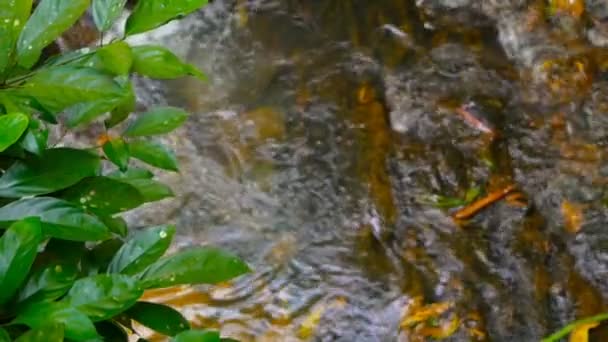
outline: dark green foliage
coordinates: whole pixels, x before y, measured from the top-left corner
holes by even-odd
[[[222,282],[248,272],[248,266],[230,253],[212,248],[196,248],[165,256],[177,229],[169,225],[147,228],[130,233],[126,221],[119,215],[147,203],[174,196],[171,188],[155,179],[150,169],[131,167],[134,159],[162,170],[178,171],[177,157],[170,149],[149,137],[168,134],[183,124],[189,115],[181,109],[170,107],[153,108],[142,114],[134,115],[136,97],[130,80],[133,73],[159,79],[193,76],[204,79],[201,72],[162,47],[154,46],[132,47],[122,39],[115,39],[108,45],[67,52],[41,60],[42,50],[69,29],[88,8],[99,32],[109,31],[122,13],[127,0],[0,0],[0,216],[0,326],[0,341],[126,341],[131,319],[178,341],[222,341],[217,332],[189,330],[189,324],[180,313],[167,306],[139,301],[145,289],[166,287],[174,285]],[[139,0],[127,23],[126,35],[144,32],[194,11],[205,4],[207,0]],[[49,146],[49,128],[62,122],[67,125],[61,129],[80,128],[103,120],[106,129],[97,146],[82,148]],[[113,127],[130,120],[121,131]]]

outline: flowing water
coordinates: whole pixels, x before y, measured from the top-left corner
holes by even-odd
[[[601,1],[553,1],[563,7],[546,10],[544,1],[394,0],[244,0],[213,2],[202,11],[153,35],[135,38],[141,41],[159,41],[207,72],[210,83],[187,80],[158,83],[138,81],[143,105],[167,103],[185,107],[194,113],[187,127],[171,138],[182,165],[182,173],[164,176],[179,195],[175,200],[148,207],[130,218],[139,226],[174,221],[180,228],[177,248],[210,243],[232,250],[250,263],[254,273],[217,287],[181,288],[151,293],[149,298],[175,305],[198,327],[222,329],[223,334],[246,341],[424,341],[442,337],[450,341],[536,341],[573,319],[603,311],[608,297],[608,211],[605,206],[606,146],[608,135],[608,90],[604,24],[608,9]],[[488,195],[498,201],[473,214],[456,210]],[[607,340],[602,328],[593,330],[592,338]]]

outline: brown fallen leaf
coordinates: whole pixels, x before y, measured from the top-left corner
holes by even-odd
[[[514,185],[510,185],[496,191],[491,192],[486,196],[459,210],[453,214],[453,217],[458,220],[470,218],[486,207],[498,201],[506,196],[513,191],[514,191],[515,187]]]
[[[584,218],[583,212],[583,208],[581,205],[567,201],[563,201],[561,207],[561,211],[564,221],[565,229],[570,233],[574,234],[580,231],[582,227],[583,222]]]

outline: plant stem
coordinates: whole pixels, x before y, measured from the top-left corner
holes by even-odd
[[[578,320],[571,323],[565,326],[561,329],[553,334],[541,340],[541,342],[555,342],[569,334],[573,330],[580,325],[594,323],[606,320],[608,319],[608,313],[604,313]]]

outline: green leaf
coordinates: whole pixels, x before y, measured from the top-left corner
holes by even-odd
[[[110,263],[108,269],[108,273],[120,273],[132,275],[142,271],[147,267],[158,260],[168,249],[175,233],[175,227],[170,225],[154,227],[139,231],[122,246]]]
[[[81,279],[76,282],[64,300],[77,309],[84,313],[94,321],[102,321],[113,317],[118,314],[123,312],[136,303],[143,293],[142,289],[137,281],[129,276],[123,275],[114,274],[110,275],[97,275]]]
[[[15,340],[15,342],[64,342],[64,331],[65,329],[63,324],[56,323],[43,326],[39,328],[33,329],[25,333]]]
[[[129,137],[136,137],[158,135],[169,133],[183,124],[188,119],[188,114],[180,108],[170,107],[157,107],[148,112],[142,114],[133,121],[125,131],[124,134]]]
[[[21,308],[30,303],[39,302],[49,302],[59,298],[65,294],[71,287],[77,278],[78,272],[76,265],[64,263],[52,263],[46,267],[40,268],[33,271],[25,284],[20,290],[17,296],[17,300]]]
[[[102,337],[96,341],[86,341],[89,342],[106,342],[104,341],[113,342],[128,342],[129,338],[124,328],[119,325],[121,324],[111,321],[104,321],[95,323],[98,332]]]
[[[126,75],[130,72],[133,62],[133,54],[130,46],[125,41],[117,41],[102,48],[97,51],[97,55],[101,61],[105,70],[110,73],[117,75]],[[104,1],[112,1],[110,0],[101,0]],[[123,2],[125,0],[118,0]]]
[[[100,218],[104,224],[108,227],[111,232],[116,234],[122,237],[126,237],[128,233],[128,227],[126,221],[121,217],[113,217],[101,216]]]
[[[193,330],[189,330],[181,333],[176,336],[171,342],[221,342],[220,335],[218,332],[211,331]]]
[[[112,110],[111,115],[105,122],[106,128],[111,128],[119,124],[125,120],[135,109],[136,105],[136,97],[131,83],[128,79],[123,83],[124,92],[124,96],[122,100],[118,106]]]
[[[182,62],[181,59],[164,47],[151,45],[137,46],[132,48],[133,56],[133,71],[141,75],[156,79],[173,79],[188,76],[194,76],[204,81],[206,80],[205,75],[193,65]]]
[[[98,215],[111,215],[130,210],[144,204],[144,199],[137,189],[130,184],[106,177],[91,177],[83,180],[67,190],[60,195],[61,198],[76,204],[85,210],[90,211]]]
[[[34,198],[28,198],[13,202],[0,208],[0,225],[6,225],[25,218],[39,216],[43,224],[42,228],[45,235],[65,240],[78,241],[92,241],[105,240],[111,236],[106,226],[95,217],[86,213],[80,208],[69,202],[49,197],[38,197]]]
[[[178,171],[178,163],[175,154],[166,146],[152,141],[142,140],[135,141],[132,141],[129,145],[129,149],[131,156],[153,166],[163,169],[173,171]]]
[[[185,284],[214,284],[232,279],[250,271],[249,267],[237,257],[229,253],[215,248],[202,247],[184,251],[178,253],[161,259],[147,268],[141,275],[142,283],[146,289],[153,288],[161,288]]]
[[[174,336],[186,330],[190,329],[190,324],[178,311],[168,306],[154,303],[144,302],[137,302],[134,306],[129,309],[125,314],[132,319],[157,332],[167,336]]]
[[[90,176],[97,174],[100,168],[100,158],[97,156],[85,151],[74,149],[64,148],[48,149],[41,157],[33,156],[26,160],[15,162],[0,178],[0,197],[11,198],[17,198],[26,196],[47,194],[56,191],[69,187],[77,183],[84,178]]]
[[[67,126],[71,128],[90,123],[99,117],[115,109],[124,100],[119,97],[110,97],[108,98],[103,98],[95,101],[79,103],[72,106],[66,109]]]
[[[3,39],[0,40],[0,75],[3,74],[7,67],[10,65],[16,41],[26,21],[30,14],[32,6],[32,0],[0,0],[0,35]]]
[[[131,35],[148,31],[164,24],[172,20],[186,15],[191,13],[207,4],[208,0],[140,0],[127,21],[125,31],[127,35]]]
[[[126,171],[128,167],[130,156],[128,146],[122,138],[115,138],[107,141],[102,147],[105,154],[108,159],[117,166],[118,166],[121,171]]]
[[[33,129],[30,124],[30,127],[22,138],[20,146],[27,151],[38,156],[42,156],[47,147],[49,132],[47,129]]]
[[[75,23],[86,10],[90,4],[90,0],[42,0],[38,5],[23,29],[17,43],[17,57],[20,65],[27,68],[31,68],[39,58],[43,49],[52,42]]]
[[[110,263],[114,256],[123,245],[124,244],[122,240],[118,238],[114,238],[102,242],[98,244],[90,250],[87,256],[88,260],[91,264],[91,270],[95,269],[95,273],[88,273],[91,274],[96,274],[105,272],[108,268],[109,263]]]
[[[33,263],[38,251],[38,247],[43,240],[41,228],[40,219],[36,218],[29,218],[22,221],[17,222],[10,226],[0,239],[0,305],[4,304],[13,297],[25,279]]]
[[[21,95],[28,96],[34,98],[45,108],[54,113],[59,112],[67,108],[80,103],[94,102],[103,100],[109,102],[122,100],[124,96],[124,89],[111,76],[93,68],[66,65],[44,69],[37,73],[24,84],[17,92]]]
[[[94,22],[99,31],[102,32],[106,31],[110,29],[114,23],[119,17],[122,12],[127,1],[125,0],[93,0],[92,9],[92,13]]]
[[[159,201],[163,199],[173,197],[175,196],[172,190],[166,185],[157,181],[150,179],[126,179],[123,181],[129,184],[136,188],[143,197],[145,202],[147,203]]]
[[[0,327],[0,342],[11,342],[12,340],[9,334],[6,329]]]
[[[90,319],[86,315],[75,308],[64,302],[50,302],[27,306],[17,317],[12,323],[17,324],[24,324],[33,329],[42,328],[50,324],[63,324],[65,328],[65,338],[81,341],[91,339],[98,337],[95,327]]]
[[[146,179],[150,179],[154,178],[154,174],[150,171],[146,169],[141,168],[131,167],[128,171],[122,172],[118,170],[110,173],[105,176],[120,180],[125,180]]]
[[[17,113],[0,116],[0,152],[2,152],[19,140],[23,133],[27,130],[29,121],[28,115]]]

